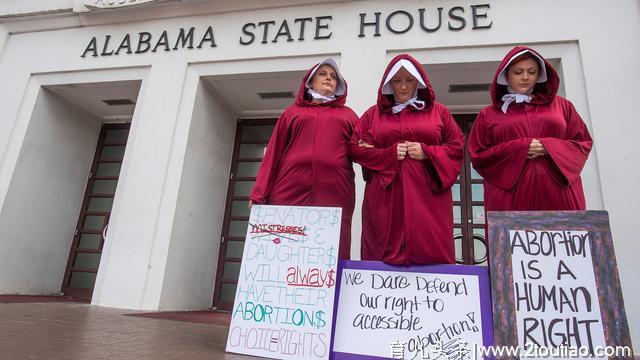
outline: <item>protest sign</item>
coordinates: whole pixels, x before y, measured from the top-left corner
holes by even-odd
[[[251,210],[243,256],[227,342],[226,351],[230,352],[283,359],[329,359],[336,277],[338,247],[341,219],[341,208],[284,206],[254,205]]]
[[[392,358],[402,359],[459,359],[470,358],[476,346],[490,345],[492,341],[491,310],[489,295],[489,279],[487,268],[479,266],[442,265],[393,266],[371,261],[345,261],[341,263],[338,289],[339,293],[333,348],[335,359]]]
[[[584,358],[603,359],[614,357],[604,351],[607,347],[626,346],[631,352],[631,345],[607,214],[603,211],[565,211],[561,212],[488,212],[491,275],[495,344],[521,348],[520,357],[546,359]]]

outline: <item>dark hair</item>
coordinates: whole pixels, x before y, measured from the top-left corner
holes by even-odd
[[[542,69],[540,67],[540,63],[537,57],[536,57],[530,52],[526,52],[522,54],[513,59],[505,69],[505,71],[508,75],[508,72],[511,66],[521,61],[529,59],[533,59],[537,67],[539,73]]]

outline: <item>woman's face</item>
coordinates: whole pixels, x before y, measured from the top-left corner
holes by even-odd
[[[336,90],[337,84],[337,75],[335,71],[332,66],[326,65],[321,65],[317,70],[314,75],[311,81],[311,86],[313,90],[325,96],[330,96],[334,94]]]
[[[390,82],[394,95],[395,100],[399,103],[403,103],[407,101],[413,97],[417,87],[418,82],[403,66],[392,78]]]
[[[509,67],[508,72],[507,81],[512,89],[517,93],[528,94],[533,90],[539,75],[538,62],[531,58],[529,58],[517,62]]]

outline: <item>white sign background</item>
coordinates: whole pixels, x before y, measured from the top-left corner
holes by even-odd
[[[469,349],[473,349],[472,344],[483,345],[482,330],[481,308],[478,277],[470,275],[404,272],[373,270],[344,269],[342,275],[334,344],[334,351],[338,352],[383,357],[392,357],[392,342],[398,341],[405,344],[404,359],[435,357],[438,345],[449,346],[466,343]],[[366,316],[380,316],[385,318],[381,323],[378,317],[372,323],[385,324],[391,319],[398,320],[403,316],[413,322],[418,319],[417,326],[409,330],[385,329],[363,329],[356,326]],[[459,293],[463,288],[464,281],[465,294],[455,295],[456,291],[442,292],[438,284],[451,284],[448,289],[454,289],[453,284],[458,284]],[[391,289],[382,284],[398,284],[403,282],[406,287]],[[359,272],[361,281],[358,285],[353,280]]]
[[[512,266],[518,337],[518,343],[525,348],[533,345],[532,338],[548,351],[556,347],[551,340],[557,344],[562,344],[561,334],[579,334],[583,346],[587,346],[587,331],[591,333],[592,347],[606,345],[594,273],[588,231],[536,231],[510,230],[509,237],[512,248]],[[575,292],[575,302],[571,290],[583,287],[590,293],[591,311],[587,311],[582,290]],[[568,356],[544,356],[542,357],[527,357],[527,359],[568,359]],[[542,288],[547,293],[556,294],[552,301],[540,295]],[[533,305],[537,308],[540,300],[545,301],[545,310],[534,310]],[[574,326],[574,317],[579,321],[597,321]],[[562,302],[561,290],[567,294],[566,300]],[[525,340],[525,321],[527,317],[527,336]],[[577,347],[575,340],[571,340],[571,346]],[[528,300],[525,300],[525,285],[527,289]],[[553,322],[555,318],[563,320]],[[589,357],[600,359],[607,357]],[[559,280],[557,274],[561,272]],[[529,293],[529,284],[532,289]],[[528,311],[527,304],[531,306]],[[519,296],[523,299],[518,301]]]
[[[251,211],[227,344],[226,351],[251,355],[284,359],[329,359],[341,216],[341,208],[254,205]]]

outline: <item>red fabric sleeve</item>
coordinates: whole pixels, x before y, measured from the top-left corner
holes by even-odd
[[[365,181],[369,181],[372,177],[372,172],[374,172],[379,176],[381,185],[385,188],[393,182],[398,170],[398,160],[396,154],[396,145],[390,146],[386,148],[366,148],[358,145],[359,139],[369,144],[374,145],[373,137],[370,131],[371,113],[367,110],[357,123],[350,145],[349,156],[352,160],[362,166],[363,176]]]
[[[455,182],[459,174],[464,158],[464,147],[465,139],[464,135],[447,109],[440,110],[443,124],[443,128],[441,144],[437,145],[428,145],[421,143],[422,148],[426,156],[424,162],[431,179],[431,188],[435,191],[444,191],[449,189]]]
[[[587,128],[582,119],[570,102],[567,100],[563,107],[563,114],[567,125],[565,139],[549,137],[539,139],[544,146],[561,176],[562,185],[568,186],[580,177],[580,175],[592,147],[592,139]]]
[[[493,144],[490,130],[483,112],[480,112],[475,121],[469,137],[468,146],[468,151],[473,165],[476,171],[487,181],[503,189],[510,190],[515,186],[524,168],[527,158],[528,151],[532,138],[522,138],[511,140],[498,144]]]
[[[286,110],[277,121],[271,137],[268,143],[264,157],[261,166],[257,175],[255,184],[250,196],[250,200],[257,204],[264,204],[268,196],[278,172],[281,158],[289,141],[289,127],[290,119]]]

